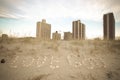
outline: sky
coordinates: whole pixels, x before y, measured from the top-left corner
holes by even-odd
[[[41,19],[46,19],[46,22],[50,24],[51,24],[52,33],[56,31],[57,31],[63,35],[64,32],[68,31],[72,32],[72,22],[76,20],[79,20],[86,25],[86,38],[91,39],[89,38],[103,37],[103,15],[110,12],[113,12],[115,17],[115,25],[116,25],[115,29],[116,33],[115,31],[116,36],[120,36],[120,0],[0,0],[0,33],[4,33],[9,35],[10,36],[17,36],[22,37],[31,36],[35,37],[36,35],[36,22],[41,21],[43,20]]]

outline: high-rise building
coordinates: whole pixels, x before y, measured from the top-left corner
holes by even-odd
[[[82,31],[81,29],[81,36],[82,34],[81,39],[85,40],[85,24],[81,23],[82,24],[81,27]]]
[[[115,40],[115,19],[113,13],[106,13],[108,14],[104,14],[103,18],[103,22],[104,36],[104,40]]]
[[[51,24],[46,23],[46,20],[44,19],[43,18],[42,22],[37,22],[36,36],[38,38],[44,40],[49,40],[51,36]]]
[[[70,32],[64,32],[64,40],[71,40],[72,38],[72,33]]]
[[[57,30],[56,32],[52,34],[52,39],[55,40],[60,40],[61,39],[61,35],[60,32],[59,34]]]
[[[72,24],[72,36],[74,40],[85,40],[85,24],[81,23],[81,21],[79,20],[75,21],[73,21]]]

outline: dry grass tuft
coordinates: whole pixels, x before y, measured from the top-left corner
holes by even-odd
[[[109,80],[119,80],[119,78],[120,74],[116,71],[108,71],[106,74],[106,75]]]
[[[27,79],[30,80],[40,80],[45,79],[46,80],[46,78],[51,74],[41,74],[43,75],[36,76],[31,79]]]
[[[2,45],[0,45],[0,56],[7,57],[12,57],[17,54],[15,52],[14,50],[10,50],[6,47]]]
[[[81,41],[72,41],[71,44],[77,46],[84,46],[84,43],[86,42],[79,40]]]
[[[59,49],[60,44],[56,41],[54,42],[50,41],[52,42],[50,42],[46,41],[48,42],[43,42],[43,46],[47,49],[52,49],[50,50],[58,51]]]

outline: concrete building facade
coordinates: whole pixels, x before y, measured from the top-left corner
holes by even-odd
[[[79,20],[75,21],[73,21],[72,24],[72,38],[75,40],[85,40],[85,24],[81,23],[81,21]]]
[[[104,14],[103,19],[103,30],[104,28],[103,32],[104,36],[103,34],[104,37],[104,40],[115,40],[115,19],[113,13],[106,13],[108,14]]]
[[[52,39],[55,40],[61,40],[61,35],[60,32],[59,34],[57,30],[56,32],[52,34]]]
[[[38,38],[42,40],[50,40],[51,36],[51,24],[46,23],[46,20],[44,19],[43,18],[42,22],[37,22],[36,36]]]
[[[70,32],[64,32],[64,40],[72,40],[72,33]]]

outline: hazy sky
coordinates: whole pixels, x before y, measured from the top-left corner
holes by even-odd
[[[77,20],[79,20],[86,25],[86,36],[87,38],[102,37],[103,35],[103,14],[110,12],[113,12],[115,17],[116,23],[116,36],[120,36],[120,0],[0,0],[0,31],[2,31],[2,33],[8,33],[12,35],[14,34],[16,36],[35,36],[36,32],[36,23],[37,21],[41,21],[42,19],[46,19],[47,23],[51,24],[52,26],[52,32],[55,32],[56,30],[63,34],[64,31],[72,31],[72,21]]]

